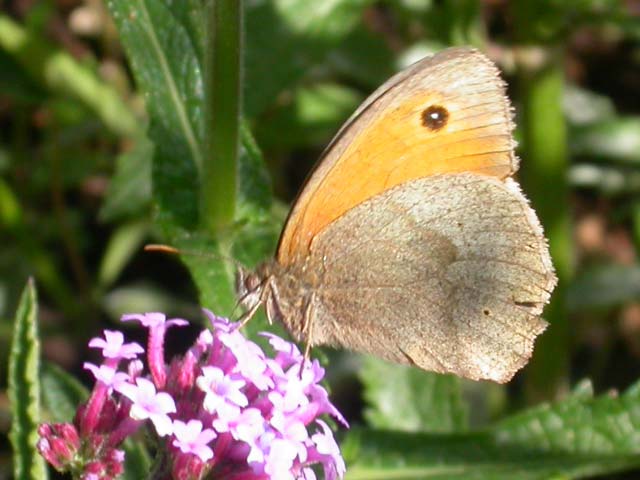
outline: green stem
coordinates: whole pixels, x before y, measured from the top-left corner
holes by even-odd
[[[238,159],[242,85],[242,48],[243,0],[210,0],[207,11],[208,15],[208,47],[205,51],[205,59],[207,124],[204,161],[201,176],[200,214],[201,224],[205,229],[215,234],[234,220],[237,184],[237,163]]]
[[[522,106],[521,125],[523,143],[522,156],[522,177],[524,188],[529,195],[545,229],[559,283],[544,314],[545,319],[549,321],[550,326],[537,343],[535,352],[528,371],[527,384],[527,393],[530,401],[553,398],[567,381],[570,348],[569,325],[566,307],[566,287],[572,276],[573,264],[571,226],[567,177],[568,160],[567,145],[567,131],[562,108],[562,97],[564,82],[562,55],[547,48],[548,60],[545,65],[532,69],[521,69],[520,81]]]

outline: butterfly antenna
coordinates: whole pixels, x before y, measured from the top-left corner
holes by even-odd
[[[144,251],[149,252],[156,252],[177,255],[181,255],[201,257],[210,259],[212,258],[231,263],[238,268],[244,267],[239,261],[231,257],[215,253],[180,249],[164,244],[148,244],[144,246]]]
[[[211,258],[215,258],[232,263],[239,269],[245,267],[239,262],[232,258],[217,254],[193,251],[179,249],[165,244],[149,244],[144,246],[144,251],[151,252],[156,252],[177,255],[184,255],[197,256]],[[248,292],[237,300],[236,301],[230,317],[234,318],[235,317],[239,308],[244,300],[251,292]],[[241,314],[237,320],[244,319],[246,314]],[[247,323],[245,319],[243,323]]]

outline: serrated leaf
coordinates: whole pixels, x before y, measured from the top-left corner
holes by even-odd
[[[190,39],[190,42],[196,52],[196,56],[199,60],[203,58],[206,39],[206,25],[205,16],[208,14],[206,10],[206,2],[199,0],[184,0],[178,1],[164,0],[164,3],[178,23],[184,27]]]
[[[37,331],[37,297],[33,280],[29,280],[22,294],[14,322],[14,330],[9,359],[8,394],[11,407],[12,422],[9,436],[13,451],[13,470],[15,479],[46,479],[48,476],[44,461],[36,449],[36,443],[38,439],[37,428],[40,421],[40,385],[38,376],[39,370],[40,344]]]
[[[231,315],[235,304],[234,284],[235,266],[228,260],[236,251],[247,252],[246,245],[238,249],[233,249],[233,231],[222,232],[217,240],[198,233],[198,167],[201,162],[204,122],[203,76],[200,57],[203,46],[203,30],[204,20],[199,1],[171,2],[159,0],[138,0],[134,2],[111,0],[109,6],[119,29],[140,89],[146,94],[150,123],[149,137],[155,145],[153,165],[154,196],[159,204],[158,219],[167,242],[183,251],[195,253],[182,256],[199,288],[201,304],[220,314]],[[271,189],[261,154],[247,128],[244,124],[241,133],[241,152],[238,164],[238,204],[237,215],[244,225],[262,224],[271,204]],[[255,239],[252,251],[261,253],[263,259],[267,248],[271,252],[275,241],[272,236],[265,236],[263,227],[257,226],[255,236],[250,233],[244,240]],[[249,253],[249,257],[255,257],[258,253]]]
[[[467,426],[467,412],[462,399],[460,379],[450,375],[441,375],[428,372],[413,367],[394,364],[372,357],[364,357],[360,378],[364,386],[364,397],[368,405],[364,415],[369,425],[377,428],[416,432],[457,432],[465,430]]]
[[[121,41],[125,49],[139,88],[145,95],[147,111],[150,119],[148,136],[155,146],[153,169],[154,195],[159,204],[162,218],[180,225],[194,227],[197,223],[198,177],[197,173],[202,163],[203,117],[203,83],[201,63],[187,27],[179,22],[186,17],[175,14],[182,8],[191,8],[189,2],[165,2],[161,0],[110,0],[108,5],[119,31]]]
[[[350,461],[346,479],[493,479],[546,479],[558,476],[566,478],[580,478],[640,467],[640,384],[636,384],[621,396],[609,394],[593,398],[586,387],[580,387],[575,395],[553,405],[543,405],[513,416],[482,432],[442,435],[371,430],[354,431],[343,443],[343,450]]]
[[[155,145],[153,169],[154,194],[160,206],[160,220],[192,230],[197,226],[198,179],[197,170],[201,163],[204,122],[203,74],[200,53],[202,49],[204,21],[198,2],[167,2],[160,0],[139,0],[135,1],[111,0],[108,4],[120,31],[122,42],[126,49],[139,87],[146,95],[150,124],[149,137]],[[242,126],[242,149],[239,161],[239,178],[238,201],[242,209],[247,203],[256,208],[269,209],[271,198],[269,180],[259,151],[247,127]]]

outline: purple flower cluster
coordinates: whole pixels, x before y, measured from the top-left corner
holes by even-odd
[[[145,351],[137,343],[125,343],[121,332],[106,330],[104,338],[94,338],[88,345],[102,350],[104,361],[100,366],[86,363],[85,367],[93,373],[97,382],[87,403],[79,408],[73,424],[41,425],[38,447],[42,455],[58,470],[72,472],[75,478],[90,479],[116,479],[123,471],[124,454],[118,447],[144,424],[152,425],[158,440],[157,450],[159,457],[151,477],[191,480],[206,478],[243,480],[256,479],[316,479],[313,464],[321,465],[327,480],[341,478],[345,471],[345,465],[330,428],[319,416],[327,413],[346,426],[346,421],[329,400],[327,392],[319,383],[325,375],[317,360],[305,360],[296,346],[272,334],[264,333],[275,352],[275,358],[268,358],[259,346],[245,338],[238,329],[238,325],[206,311],[214,330],[203,330],[194,345],[183,355],[166,364],[164,358],[164,337],[168,327],[186,325],[187,321],[179,319],[167,320],[163,313],[124,315],[122,321],[137,321],[149,329],[147,353],[148,376],[138,356]],[[126,360],[126,371],[120,369]]]

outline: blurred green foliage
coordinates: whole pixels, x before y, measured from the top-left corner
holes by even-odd
[[[475,44],[502,67],[518,117],[522,184],[545,225],[561,283],[545,315],[552,325],[537,344],[533,360],[508,387],[459,381],[340,352],[328,352],[328,374],[337,403],[358,427],[343,436],[349,478],[572,478],[628,471],[618,478],[635,478],[640,468],[640,263],[640,4],[634,0],[516,0],[512,1],[446,0],[245,0],[244,27],[209,35],[210,3],[202,0],[79,0],[6,1],[0,16],[0,344],[7,353],[14,333],[12,361],[24,361],[35,342],[23,333],[35,328],[35,292],[30,286],[13,321],[27,277],[33,276],[39,291],[38,320],[45,367],[40,374],[45,418],[61,420],[84,391],[64,369],[78,374],[88,338],[126,312],[157,310],[194,319],[201,304],[225,315],[237,315],[233,290],[234,261],[251,266],[272,254],[289,203],[330,136],[370,92],[394,72],[426,54],[451,45]],[[211,66],[208,55],[217,41],[230,41],[243,68]],[[1,443],[0,472],[13,461],[25,467],[32,452],[23,444],[18,452]],[[182,258],[141,251],[144,244],[163,242],[182,249]],[[13,367],[11,381],[39,391],[31,370],[21,379]],[[237,178],[234,189],[211,188],[210,178]],[[238,151],[238,164],[219,162],[220,151]],[[229,206],[233,221],[216,221],[216,207]],[[9,432],[9,411],[3,401],[2,430]],[[2,379],[8,375],[8,353],[0,356]],[[13,427],[23,437],[30,435],[27,421]],[[144,454],[129,446],[131,456],[144,466]],[[264,319],[250,322],[251,331],[265,328]],[[233,86],[244,95],[227,94]]]

